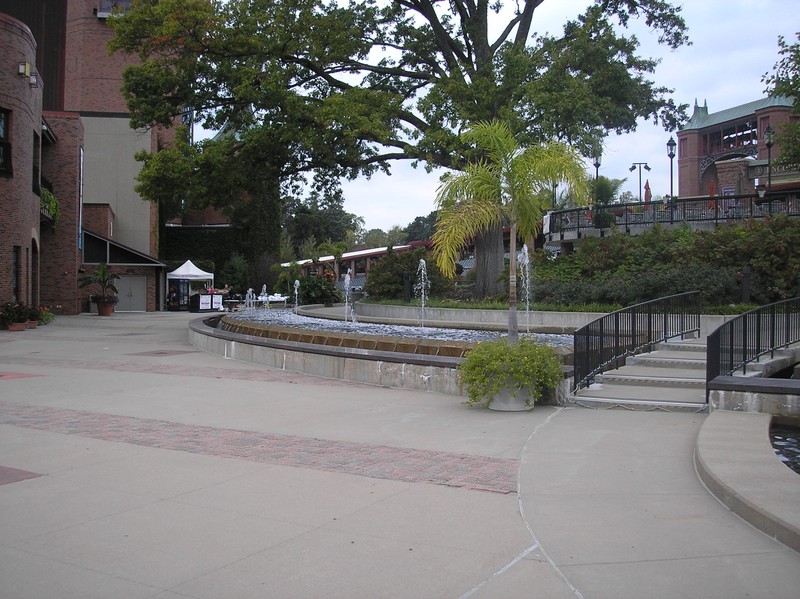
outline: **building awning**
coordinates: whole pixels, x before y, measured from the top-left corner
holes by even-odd
[[[98,264],[102,262],[111,265],[164,267],[165,264],[148,255],[109,239],[84,230],[83,235],[83,264]]]

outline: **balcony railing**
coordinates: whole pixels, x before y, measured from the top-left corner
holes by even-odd
[[[574,332],[574,391],[593,383],[595,375],[621,366],[627,357],[649,350],[656,342],[700,332],[700,291],[693,291],[665,297],[624,308],[595,320]]]
[[[618,229],[630,232],[637,228],[670,223],[719,223],[754,218],[758,219],[780,214],[800,218],[800,200],[797,193],[775,193],[766,193],[763,198],[756,194],[677,199],[666,202],[662,201],[646,203],[618,204],[570,209],[551,213],[549,219],[549,241],[564,239],[567,232],[577,233],[577,238],[589,230],[599,228],[596,222],[598,213],[605,212],[611,216],[603,218]]]

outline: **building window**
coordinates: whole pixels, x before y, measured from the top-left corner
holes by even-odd
[[[13,175],[12,164],[12,159],[9,127],[10,119],[10,112],[0,108],[0,173],[9,176]]]
[[[118,11],[126,12],[130,7],[132,0],[100,0],[98,8],[96,10],[96,14],[98,18],[108,18],[113,12]]]
[[[32,182],[32,191],[39,196],[41,190],[40,185],[40,137],[35,133],[33,135],[33,145]]]

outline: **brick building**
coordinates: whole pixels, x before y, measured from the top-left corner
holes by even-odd
[[[19,21],[0,15],[0,95],[0,197],[3,205],[0,211],[0,232],[2,236],[3,259],[0,263],[0,300],[30,303],[38,294],[37,282],[41,244],[39,229],[40,208],[38,160],[34,160],[34,155],[39,153],[41,145],[41,116],[42,92],[35,69],[36,43],[29,29]]]
[[[678,157],[679,197],[713,195],[732,195],[755,192],[756,182],[766,185],[770,167],[768,160],[769,154],[773,160],[779,156],[780,148],[777,143],[769,150],[766,143],[765,132],[769,126],[774,131],[793,118],[789,113],[793,105],[792,98],[777,96],[751,102],[714,113],[709,113],[707,104],[700,106],[695,102],[694,111],[688,123],[678,134]],[[795,168],[777,167],[773,164],[771,181],[773,190],[800,189],[800,172]]]
[[[107,22],[112,6],[124,8],[131,0],[0,0],[0,142],[3,152],[0,164],[0,197],[9,209],[0,216],[0,300],[49,305],[55,313],[72,314],[90,310],[89,289],[78,289],[81,277],[103,261],[119,276],[120,310],[155,310],[163,307],[164,266],[154,257],[158,249],[158,207],[141,199],[133,189],[140,165],[133,156],[140,150],[156,151],[171,140],[171,131],[130,129],[126,103],[120,91],[123,69],[132,59],[121,55],[109,56],[107,45],[113,34]],[[40,188],[49,189],[58,198],[60,214],[56,223],[40,205]]]

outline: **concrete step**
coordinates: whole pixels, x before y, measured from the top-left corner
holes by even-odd
[[[705,392],[706,345],[704,338],[694,339],[672,340],[656,344],[652,352],[629,357],[624,366],[598,375],[590,387],[580,390],[568,399],[570,403],[587,407],[604,408],[618,407],[627,409],[681,411],[707,411]]]
[[[578,394],[569,398],[569,403],[589,407],[624,407],[628,409],[638,409],[649,410],[653,409],[702,411],[706,411],[705,394],[704,388],[694,388],[688,387],[668,388],[645,385],[597,383],[586,389],[581,389]]]
[[[697,352],[705,355],[706,347],[705,337],[701,339],[694,339],[674,340],[656,343],[653,350],[667,350],[676,351]]]
[[[651,369],[654,370],[661,370],[665,374],[649,373],[627,373],[620,370],[608,372],[598,376],[595,380],[601,384],[632,385],[653,387],[669,389],[677,387],[700,388],[705,389],[705,378],[681,376],[685,371],[680,372],[663,369]]]
[[[658,350],[653,352],[631,356],[626,359],[626,365],[635,365],[659,367],[664,368],[687,369],[705,370],[706,358],[705,353],[700,353],[677,351]]]
[[[708,412],[708,406],[703,402],[682,402],[660,401],[632,400],[617,398],[597,398],[578,396],[569,399],[568,404],[590,408],[603,409],[622,408],[632,410],[652,411],[657,410],[672,412]]]

